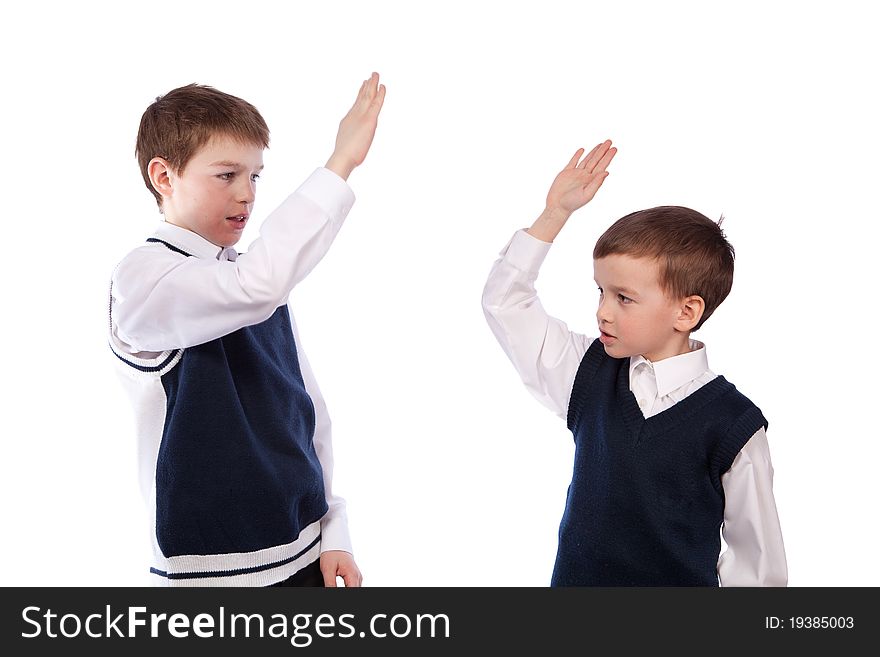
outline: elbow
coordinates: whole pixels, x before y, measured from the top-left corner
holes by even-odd
[[[263,271],[254,271],[237,267],[226,270],[235,276],[235,285],[240,291],[240,299],[244,305],[253,308],[263,308],[270,312],[279,306],[289,293],[292,286],[284,277],[274,274],[270,268]],[[221,281],[221,285],[226,286],[227,281]]]
[[[129,308],[117,302],[111,305],[110,338],[132,353],[151,351],[155,351],[144,336],[149,331],[145,325],[147,318],[142,316],[136,308]]]
[[[481,299],[481,305],[483,312],[487,319],[491,319],[495,317],[499,311],[500,305],[497,295],[493,293],[491,286],[487,283],[482,292]]]

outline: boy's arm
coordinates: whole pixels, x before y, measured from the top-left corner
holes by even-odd
[[[267,319],[286,298],[292,288],[309,273],[327,252],[354,200],[353,194],[344,181],[328,170],[319,169],[295,192],[288,197],[261,225],[259,238],[251,244],[248,252],[231,261],[181,256],[160,246],[146,246],[135,250],[120,263],[113,275],[112,292],[112,314],[117,336],[135,352],[158,352],[197,345]]]
[[[573,381],[580,362],[593,339],[570,331],[565,322],[548,315],[538,297],[535,287],[538,270],[551,245],[534,238],[523,230],[516,232],[493,266],[483,291],[482,307],[489,326],[505,353],[513,364],[523,382],[532,395],[562,419],[566,418]]]
[[[756,586],[787,586],[787,566],[781,530],[772,488],[773,471],[765,429],[761,428],[751,438],[737,456],[728,472],[723,475],[721,480],[725,496],[724,520],[722,531],[728,549],[719,557],[718,572],[721,587]]]
[[[535,397],[560,417],[566,418],[572,384],[580,362],[592,339],[570,331],[565,323],[547,314],[538,298],[535,285],[539,269],[555,238],[572,212],[591,199],[607,175],[605,168],[616,152],[607,141],[595,147],[579,164],[583,149],[579,149],[564,170],[558,174],[548,194],[546,208],[528,231],[518,231],[501,253],[501,258],[495,262],[483,290],[482,305],[489,326],[526,386]]]
[[[309,273],[327,252],[354,201],[354,195],[344,180],[364,160],[372,141],[385,93],[375,73],[362,86],[353,106],[340,123],[334,152],[325,168],[319,169],[269,216],[260,227],[260,237],[234,262],[200,258],[186,258],[157,247],[141,247],[125,258],[113,273],[112,314],[117,336],[134,352],[158,352],[197,345],[267,319],[286,299],[292,288]]]
[[[572,213],[590,201],[601,186],[609,173],[606,169],[618,150],[611,146],[611,140],[606,141],[594,147],[581,161],[584,149],[578,149],[568,164],[555,178],[548,193],[545,209],[528,231],[533,236],[545,242],[553,242]]]

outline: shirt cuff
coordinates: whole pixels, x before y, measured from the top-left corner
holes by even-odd
[[[550,250],[552,244],[538,239],[527,233],[524,228],[516,232],[510,241],[500,254],[507,263],[520,270],[536,274]]]
[[[348,183],[335,173],[323,167],[318,167],[295,192],[306,197],[323,209],[333,218],[345,217],[351,209],[355,200],[355,196]]]
[[[345,516],[335,515],[328,513],[321,521],[321,553],[332,550],[341,550],[353,554],[351,542],[347,525],[347,520]]]

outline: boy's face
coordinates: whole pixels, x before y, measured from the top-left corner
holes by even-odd
[[[238,243],[254,204],[257,178],[263,167],[263,148],[257,145],[242,143],[226,136],[215,136],[191,158],[181,174],[168,168],[168,193],[163,192],[162,210],[167,222],[191,230],[217,246],[228,247]]]
[[[655,259],[639,258],[621,254],[614,254],[594,260],[594,278],[601,291],[597,313],[598,326],[601,332],[600,339],[608,355],[618,359],[641,354],[651,362],[689,352],[689,333],[676,329],[676,323],[680,316],[682,308],[681,303],[670,298],[659,283],[659,265]]]

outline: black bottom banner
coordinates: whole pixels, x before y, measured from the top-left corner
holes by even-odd
[[[611,649],[626,654],[639,649],[661,649],[679,654],[711,654],[781,648],[842,651],[849,655],[879,636],[877,588],[693,589],[689,588],[619,589],[459,588],[265,589],[6,588],[2,597],[2,647],[5,654],[64,654],[81,650],[90,655],[116,655],[133,648],[161,649],[161,657],[208,649],[212,656],[254,650],[261,655],[292,654],[445,655],[468,649],[509,650],[518,653],[569,648],[586,651]]]

